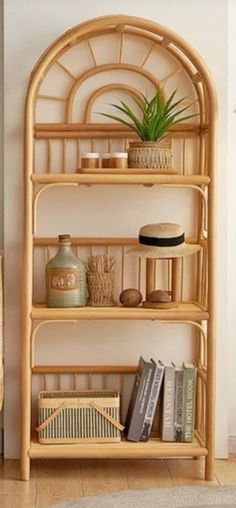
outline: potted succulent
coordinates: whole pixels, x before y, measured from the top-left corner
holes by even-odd
[[[177,91],[176,89],[166,100],[163,91],[160,87],[157,87],[155,94],[149,101],[143,94],[140,94],[140,100],[132,95],[132,98],[135,102],[140,112],[139,116],[124,102],[120,100],[120,105],[116,104],[110,104],[117,110],[123,113],[123,117],[109,114],[101,113],[103,115],[127,126],[138,134],[140,141],[131,142],[128,151],[128,165],[132,168],[153,168],[161,170],[163,172],[173,172],[172,167],[172,161],[171,138],[165,139],[171,127],[178,123],[182,122],[197,115],[195,114],[184,116],[182,115],[191,105],[183,106],[183,102],[187,98],[183,98],[176,100],[175,98]]]

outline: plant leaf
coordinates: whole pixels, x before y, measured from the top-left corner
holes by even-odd
[[[99,114],[106,117],[114,120],[127,126],[133,130],[137,130],[135,128],[135,125],[131,123],[127,122],[121,118],[114,115],[112,115],[104,113],[97,113]]]
[[[113,107],[127,117],[127,121],[116,115],[101,113],[104,116],[127,126],[138,134],[139,138],[145,141],[157,141],[164,138],[172,126],[178,123],[184,122],[186,120],[198,116],[198,113],[185,116],[181,116],[191,105],[183,106],[183,102],[187,97],[175,100],[177,89],[172,92],[169,97],[165,100],[163,89],[158,86],[153,97],[149,100],[140,92],[143,102],[132,95],[131,96],[142,115],[141,121],[136,114],[124,101],[120,101],[120,104],[109,104]]]

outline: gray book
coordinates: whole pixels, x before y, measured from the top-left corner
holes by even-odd
[[[155,366],[153,362],[147,362],[140,356],[137,372],[135,378],[129,407],[127,415],[125,427],[126,427],[126,436],[128,440],[139,441],[141,436],[142,430],[151,389]]]
[[[183,442],[192,442],[194,435],[195,411],[196,387],[196,369],[194,364],[190,364],[184,363],[183,388]]]
[[[175,365],[175,387],[174,410],[174,435],[175,441],[183,441],[183,381],[184,371],[183,367],[176,367]]]
[[[162,441],[175,441],[174,430],[174,408],[175,386],[175,368],[172,363],[172,365],[165,366],[164,383],[164,391],[163,408],[162,431]]]
[[[155,367],[148,403],[145,417],[142,430],[140,441],[147,441],[150,435],[155,414],[157,404],[160,393],[164,372],[164,365],[160,362],[156,363],[155,361],[151,359]]]

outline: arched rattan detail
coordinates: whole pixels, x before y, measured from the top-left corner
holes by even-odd
[[[42,321],[35,325],[31,335],[31,367],[33,368],[35,365],[35,344],[38,332],[42,327],[49,324],[60,323],[71,323],[73,324],[78,322],[75,320],[68,320],[64,319],[66,320],[53,320],[55,321],[46,320]]]
[[[122,71],[120,72],[127,71],[140,75],[145,78],[156,88],[158,85],[158,80],[150,73],[144,69],[134,65],[121,63],[115,64],[109,64],[93,67],[81,75],[74,84],[71,89],[69,93],[67,98],[66,119],[68,123],[72,122],[72,114],[73,102],[75,95],[78,91],[80,86],[88,79],[96,74],[113,70]]]
[[[130,16],[116,15],[97,18],[74,27],[57,39],[43,54],[32,72],[28,88],[25,111],[25,143],[24,147],[25,169],[25,204],[24,249],[22,309],[22,435],[21,450],[21,479],[29,479],[30,457],[36,457],[38,452],[31,441],[31,343],[33,311],[32,305],[33,239],[32,231],[33,219],[34,180],[32,176],[34,163],[35,110],[41,84],[52,66],[56,65],[71,79],[70,88],[72,92],[56,99],[66,103],[71,100],[84,73],[79,76],[69,70],[60,59],[64,53],[74,45],[85,41],[90,54],[91,66],[87,74],[92,75],[99,67],[91,42],[93,38],[112,34],[116,34],[119,45],[117,61],[113,64],[124,70],[124,50],[126,35],[144,39],[149,45],[139,68],[140,74],[149,72],[145,67],[154,49],[159,48],[176,62],[176,70],[163,78],[163,82],[170,80],[180,71],[191,84],[199,104],[200,122],[196,127],[199,138],[199,174],[210,177],[208,192],[208,276],[206,265],[203,277],[208,283],[208,295],[206,295],[206,313],[210,316],[207,327],[207,371],[200,371],[204,386],[201,401],[207,400],[204,433],[198,431],[198,442],[202,447],[201,451],[195,444],[192,448],[178,447],[178,455],[190,455],[189,450],[193,456],[202,455],[206,456],[205,479],[213,479],[214,447],[215,352],[214,330],[215,308],[214,274],[215,270],[214,253],[215,223],[214,218],[215,192],[214,173],[216,102],[214,87],[208,71],[200,56],[184,39],[168,29],[152,21]],[[170,454],[170,448],[162,444],[163,456],[173,456],[175,451],[174,445]],[[193,313],[186,319],[202,326]],[[153,455],[160,456],[159,444],[157,444]],[[157,78],[151,73],[151,81],[155,87]],[[199,253],[199,266],[203,265],[202,256]],[[203,161],[208,150],[207,163]],[[51,136],[47,136],[49,148]],[[46,312],[44,322],[49,318]],[[59,126],[54,126],[54,134]],[[52,156],[49,149],[48,160]],[[198,224],[202,224],[200,215]],[[201,420],[198,413],[197,422]],[[187,178],[183,172],[183,179]],[[202,331],[197,327],[198,333]],[[67,118],[72,118],[69,113]],[[71,456],[68,451],[66,456]],[[200,187],[201,183],[195,183]],[[197,293],[201,293],[200,287]]]
[[[140,99],[143,100],[142,95],[138,90],[133,87],[120,83],[116,83],[118,84],[112,84],[103,86],[99,88],[94,92],[92,93],[88,99],[85,107],[84,118],[84,122],[85,124],[90,122],[91,118],[92,109],[95,102],[98,98],[99,97],[107,92],[112,91],[124,91],[129,93],[133,96],[140,100]]]
[[[67,70],[67,67],[60,62],[61,61],[56,60],[56,63],[59,67],[61,69],[74,81],[76,81],[77,77],[73,74],[72,73],[68,68]]]
[[[64,186],[62,187],[76,187],[79,185],[76,183],[62,183],[64,184],[58,183],[51,183],[53,184],[44,185],[39,188],[36,192],[33,201],[33,214],[32,233],[36,235],[37,221],[37,207],[39,198],[43,192],[52,188]]]
[[[211,79],[207,70],[199,55],[179,36],[162,26],[149,21],[134,17],[124,16],[107,16],[84,23],[70,30],[54,42],[42,56],[33,70],[28,92],[27,96],[26,113],[27,124],[29,120],[28,115],[29,111],[35,108],[35,102],[39,86],[51,65],[53,65],[66,49],[79,42],[96,36],[113,33],[122,26],[122,33],[127,33],[136,35],[151,40],[154,46],[154,41],[176,58],[192,80],[197,94],[200,106],[201,124],[204,120],[204,107],[207,102],[209,106],[209,118],[210,122],[214,122],[215,118],[215,106],[216,102],[214,88]],[[202,81],[203,87],[199,88]],[[164,43],[168,40],[168,44]],[[196,81],[196,74],[198,78]]]
[[[176,184],[161,184],[165,187],[169,188],[178,187],[187,189],[188,188],[193,190],[197,192],[200,196],[202,200],[202,220],[200,226],[200,230],[199,239],[207,239],[207,201],[206,196],[204,190],[200,187],[196,185],[184,184],[186,185]],[[33,201],[33,228],[32,230],[33,234],[36,234],[37,228],[37,209],[40,196],[46,191],[56,187],[78,187],[79,183],[60,183],[52,183],[41,186],[36,192]]]
[[[151,46],[152,50],[156,46],[160,46],[171,55],[175,58],[177,62],[181,63],[181,66],[186,72],[193,84],[200,104],[201,104],[201,122],[202,124],[204,119],[202,115],[203,110],[206,110],[207,102],[206,98],[202,89],[199,85],[204,81],[204,74],[207,74],[207,78],[210,79],[206,69],[199,68],[200,62],[203,66],[202,62],[197,61],[195,52],[192,54],[196,57],[191,58],[183,44],[184,41],[181,39],[182,44],[173,40],[170,44],[170,39],[168,39],[168,44],[162,44],[162,38],[153,32],[148,32],[139,28],[126,25],[125,28],[125,33],[139,36],[150,41],[154,41]],[[81,42],[90,38],[113,33],[115,29],[108,29],[104,28],[99,31],[93,31],[88,35],[80,34],[80,37],[76,39],[75,43]],[[72,46],[71,43],[61,48],[59,52],[51,59],[44,71],[43,78],[49,69],[54,63],[58,63],[57,59],[63,54],[65,50]],[[39,65],[42,61],[43,57],[39,60]],[[210,86],[205,88],[208,90],[212,87]],[[175,38],[180,39],[175,33]],[[215,100],[213,91],[213,102]],[[139,18],[131,18],[135,20]],[[151,55],[148,53],[147,57]],[[36,72],[37,67],[36,65],[35,70]],[[39,87],[41,81],[38,84]],[[180,68],[177,72],[181,70]],[[211,80],[209,84],[211,85]],[[143,66],[143,62],[141,66]]]

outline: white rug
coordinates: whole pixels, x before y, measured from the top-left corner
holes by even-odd
[[[203,508],[207,508],[211,506],[218,508],[236,508],[236,484],[235,486],[187,487],[178,487],[154,489],[138,491],[128,490],[101,496],[92,497],[60,503],[50,508],[157,508],[161,507],[176,508],[190,508],[194,507]]]

